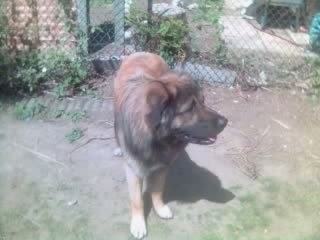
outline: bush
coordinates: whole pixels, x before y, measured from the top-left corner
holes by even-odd
[[[60,96],[64,95],[66,91],[75,91],[86,78],[88,70],[87,65],[83,58],[78,58],[76,52],[68,53],[59,47],[42,51],[36,49],[32,49],[27,51],[19,51],[13,48],[9,45],[8,36],[10,36],[10,30],[8,27],[8,20],[1,9],[4,9],[3,2],[0,1],[0,90],[4,92],[12,92],[16,93],[21,91],[25,93],[33,93],[40,90],[44,87],[55,87],[57,94]]]
[[[310,86],[311,84],[311,92],[314,96],[319,97],[320,95],[320,59],[318,58],[316,58],[311,64],[312,68],[313,76],[312,75]]]
[[[68,91],[74,91],[86,79],[87,73],[86,63],[79,58],[73,56],[59,49],[52,49],[42,52],[35,50],[16,53],[15,57],[0,59],[0,65],[4,65],[4,78],[0,84],[1,89],[18,90],[25,92],[33,93],[43,88],[44,86],[49,87],[55,87],[56,92],[59,96],[63,96]]]
[[[187,53],[188,49],[188,40],[189,28],[182,20],[169,17],[163,18],[154,14],[150,14],[140,11],[136,8],[133,8],[131,12],[126,21],[129,26],[133,28],[134,33],[133,40],[135,45],[141,48],[140,50],[153,52],[158,54],[164,58],[169,65],[173,65],[183,58],[184,58]],[[147,19],[149,19],[149,24],[147,23]]]

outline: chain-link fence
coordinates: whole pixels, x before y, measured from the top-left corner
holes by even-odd
[[[152,0],[12,0],[0,9],[7,16],[9,29],[9,44],[16,49],[59,47],[67,51],[81,47],[85,52],[88,59],[101,60],[119,59],[123,56],[141,50],[157,52],[161,55],[173,66],[177,63],[182,63],[184,69],[200,79],[213,83],[223,83],[232,84],[237,81],[251,85],[262,85],[275,82],[286,84],[304,79],[309,73],[309,67],[306,60],[311,54],[312,50],[309,46],[309,30],[312,18],[319,10],[320,1],[314,0]]]

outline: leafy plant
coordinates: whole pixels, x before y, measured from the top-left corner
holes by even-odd
[[[73,112],[68,112],[67,114],[71,120],[72,122],[76,123],[86,118],[87,116],[87,112],[85,111],[71,111]]]
[[[8,36],[10,36],[10,31],[7,17],[5,11],[0,11],[0,74],[1,78],[0,85],[0,89],[5,92],[9,92],[6,90],[12,90],[15,94],[20,91],[29,93],[33,93],[45,87],[51,87],[56,86],[57,91],[59,96],[63,96],[68,91],[73,93],[83,82],[86,79],[88,70],[85,58],[78,57],[83,38],[79,38],[79,43],[75,50],[70,52],[64,51],[63,47],[59,46],[46,50],[41,50],[32,48],[29,50],[19,51],[11,45],[8,40]],[[6,9],[7,0],[3,1],[0,1],[0,9]],[[65,2],[65,0],[60,1]]]
[[[75,128],[71,130],[66,136],[66,137],[70,143],[73,143],[78,140],[82,137],[84,136],[83,130],[80,128]]]
[[[40,89],[44,85],[53,87],[54,85],[58,96],[64,96],[67,91],[71,91],[72,93],[83,83],[87,76],[87,67],[86,62],[73,54],[65,53],[62,49],[56,48],[42,52],[35,50],[17,53],[14,59],[9,64],[11,69],[7,76],[7,87],[14,89],[20,89],[27,92],[32,93]]]
[[[45,111],[46,107],[40,103],[26,104],[28,103],[22,102],[18,102],[15,106],[15,114],[17,119],[20,120],[32,119],[33,118],[37,115],[42,113]]]
[[[221,15],[222,10],[224,3],[224,1],[222,0],[198,0],[199,7],[198,11],[196,15],[197,18],[200,19],[204,20],[212,24],[218,24],[219,19]]]
[[[139,47],[143,50],[157,53],[165,59],[169,65],[173,65],[182,58],[183,58],[188,50],[188,39],[189,29],[187,25],[183,20],[170,17],[165,17],[154,14],[150,14],[143,12],[136,8],[133,8],[127,19],[127,24],[133,28],[134,34],[134,39],[135,45]]]
[[[41,71],[45,73],[46,79],[47,81],[51,81],[56,84],[56,92],[59,96],[63,96],[67,90],[71,90],[72,92],[83,83],[87,76],[87,69],[86,62],[79,57],[74,54],[70,54],[66,53],[61,49],[51,49],[39,55],[39,64]]]
[[[314,96],[319,97],[320,95],[320,58],[317,58],[311,63],[313,75],[310,82],[311,90],[311,92]]]
[[[227,49],[223,40],[221,37],[222,30],[222,26],[219,21],[221,16],[224,4],[224,0],[198,0],[199,7],[196,11],[194,18],[195,21],[200,21],[200,25],[202,24],[209,25],[213,31],[212,32],[212,49],[210,52],[216,64],[221,65],[226,64],[227,58]]]

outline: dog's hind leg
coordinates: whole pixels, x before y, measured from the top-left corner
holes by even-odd
[[[168,170],[166,169],[160,169],[151,174],[148,179],[150,185],[150,189],[153,206],[156,213],[159,217],[165,219],[169,219],[173,218],[173,214],[171,210],[168,206],[168,205],[164,204],[163,199],[163,195],[166,178]]]
[[[144,206],[142,193],[142,189],[143,179],[136,174],[130,166],[126,163],[125,166],[126,177],[128,185],[129,193],[131,208],[131,222],[130,229],[131,233],[135,238],[140,239],[144,238],[146,236],[147,232],[145,219],[144,214]]]

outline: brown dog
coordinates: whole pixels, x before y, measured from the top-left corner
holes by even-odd
[[[154,209],[158,216],[165,219],[173,218],[173,214],[168,206],[164,204],[162,197],[167,171],[170,165],[181,151],[185,149],[188,143],[205,144],[213,144],[217,136],[227,125],[227,119],[204,105],[204,98],[198,84],[186,73],[171,71],[161,57],[152,53],[140,52],[131,55],[123,61],[117,74],[114,85],[115,133],[117,142],[124,154],[125,160],[125,168],[131,205],[131,224],[130,229],[133,236],[140,239],[144,237],[147,233],[144,211],[144,205],[142,195],[142,184],[145,179],[150,193]]]

